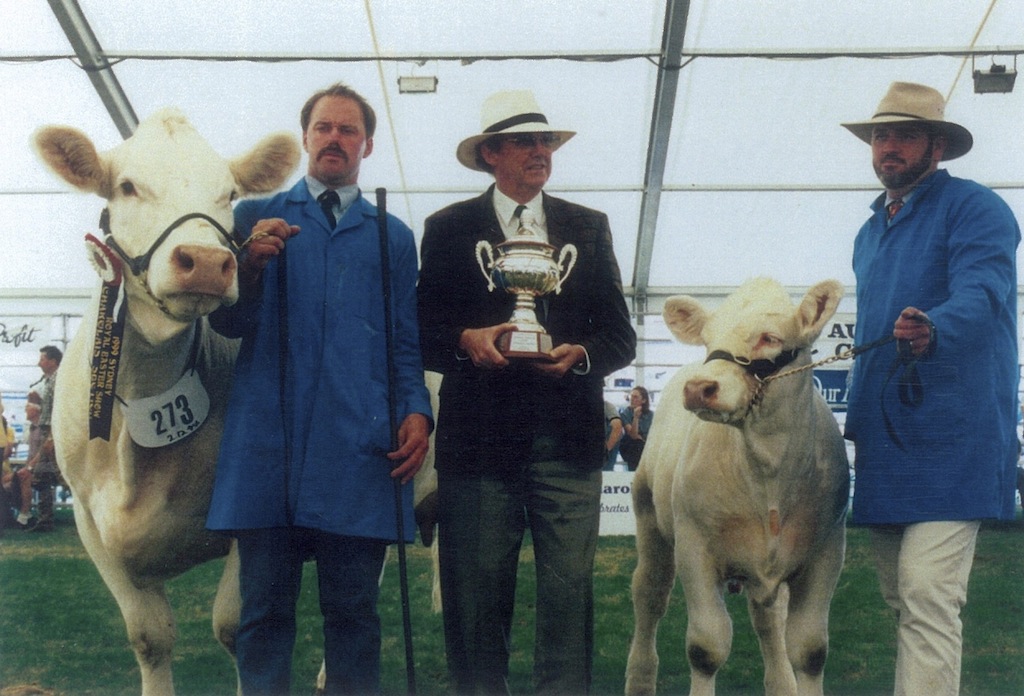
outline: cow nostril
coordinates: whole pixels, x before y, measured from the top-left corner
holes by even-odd
[[[174,258],[176,265],[183,270],[188,271],[194,270],[195,262],[194,258],[180,247],[175,250]]]

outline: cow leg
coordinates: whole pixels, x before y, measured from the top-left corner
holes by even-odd
[[[764,684],[766,696],[795,696],[797,692],[797,684],[787,652],[786,640],[787,610],[789,599],[789,588],[783,583],[774,595],[759,601],[748,593],[748,609],[755,632],[758,638],[764,666]]]
[[[845,551],[845,528],[840,526],[800,575],[793,578],[790,585],[790,603],[786,640],[790,661],[796,673],[798,687],[797,692],[801,696],[822,696],[824,668],[828,652],[828,618],[831,600],[841,572]]]
[[[716,674],[730,654],[733,635],[732,623],[722,593],[722,587],[716,574],[714,564],[705,549],[706,542],[701,539],[699,534],[684,534],[677,525],[676,540],[676,570],[680,578],[685,595],[688,616],[686,638],[687,657],[691,670],[690,696],[713,696],[715,692]]]
[[[139,586],[133,581],[121,560],[108,552],[101,541],[99,533],[90,514],[84,510],[85,505],[75,505],[76,524],[82,542],[119,607],[125,623],[129,640],[140,668],[143,696],[173,696],[174,691],[171,667],[173,650],[177,636],[175,620],[161,581]]]
[[[638,563],[632,577],[631,590],[635,620],[634,633],[627,661],[625,693],[632,696],[655,694],[657,682],[658,660],[656,644],[657,628],[661,619],[666,613],[674,576],[672,547],[658,531],[650,488],[637,477],[634,481],[634,505],[637,524],[636,540]]]
[[[241,599],[240,595],[239,572],[240,566],[236,541],[232,541],[229,553],[226,559],[225,566],[217,590],[213,607],[212,619],[214,635],[231,657],[236,669],[236,677],[238,676],[237,669],[235,642],[240,620]],[[238,680],[238,694],[241,696],[241,684]]]

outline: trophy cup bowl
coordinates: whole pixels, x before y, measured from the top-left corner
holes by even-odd
[[[507,357],[550,360],[552,340],[538,320],[536,313],[536,298],[551,292],[559,293],[576,262],[577,251],[574,245],[566,244],[555,259],[556,247],[541,240],[531,233],[525,233],[521,232],[511,239],[494,247],[484,239],[476,245],[476,259],[487,282],[489,291],[499,288],[516,296],[515,308],[509,320],[516,328],[499,337],[498,348]]]

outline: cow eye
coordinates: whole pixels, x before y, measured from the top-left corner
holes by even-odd
[[[237,190],[232,190],[230,193],[229,197],[229,201],[232,202],[238,200],[239,196]]]
[[[132,196],[136,195],[136,190],[134,184],[130,181],[127,180],[120,183],[119,187],[122,194],[126,196]]]
[[[763,334],[759,340],[760,347],[774,347],[781,346],[783,342],[780,337],[772,334]]]

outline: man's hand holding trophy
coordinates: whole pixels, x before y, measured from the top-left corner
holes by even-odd
[[[548,361],[559,360],[552,352],[552,339],[538,320],[536,313],[536,298],[551,292],[558,294],[575,265],[577,254],[575,245],[566,244],[555,259],[556,247],[542,240],[536,232],[535,220],[531,211],[524,210],[520,219],[520,225],[515,235],[495,248],[485,240],[479,241],[476,247],[476,259],[487,282],[489,291],[499,288],[516,295],[515,308],[507,324],[476,331],[492,332],[498,336],[475,336],[481,340],[497,340],[497,349],[504,357]]]

